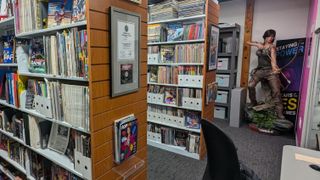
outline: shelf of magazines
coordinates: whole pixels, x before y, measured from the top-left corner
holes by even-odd
[[[6,170],[0,163],[0,172],[1,172],[7,176],[10,180],[14,180],[15,178],[11,173],[10,174],[8,170]]]
[[[0,21],[0,29],[2,30],[8,28],[13,28],[14,26],[14,17],[10,17],[6,19]]]
[[[83,178],[82,174],[76,171],[74,167],[75,167],[74,164],[67,156],[60,154],[59,153],[49,149],[45,149],[35,148],[28,145],[22,140],[17,137],[14,137],[13,134],[0,129],[0,133],[1,133],[18,142],[22,145],[28,148],[38,154],[42,156],[56,164],[63,168],[80,177]],[[9,158],[5,156],[4,156],[6,152],[2,150],[0,150],[0,155],[7,160],[13,162],[8,162],[19,169],[20,171],[27,175],[26,170],[19,164]]]
[[[81,77],[69,77],[57,75],[49,74],[34,73],[26,72],[18,72],[19,75],[31,77],[35,77],[51,79],[60,80],[75,81],[84,82],[88,82],[88,79]]]
[[[192,16],[188,17],[184,17],[171,19],[163,20],[148,22],[148,24],[154,24],[169,23],[175,22],[186,21],[194,21],[203,19],[207,16],[204,14],[200,15]]]
[[[91,132],[81,127],[76,127],[68,123],[63,121],[50,118],[47,117],[41,114],[35,110],[31,109],[18,108],[15,106],[8,103],[4,100],[1,100],[0,98],[0,104],[6,106],[26,113],[42,119],[50,121],[54,123],[59,124],[66,127],[71,128],[84,133],[89,134]]]
[[[56,31],[59,31],[65,29],[76,27],[85,26],[87,25],[87,21],[85,20],[83,21],[81,21],[69,24],[64,25],[60,25],[44,29],[29,31],[31,32],[25,32],[16,34],[16,37],[19,38],[30,38],[38,36],[41,36],[47,34],[51,34]]]
[[[18,66],[17,63],[0,63],[0,67],[17,67]]]
[[[153,140],[147,139],[147,144],[151,146],[159,148],[165,150],[175,153],[179,154],[196,159],[199,159],[199,154],[195,153],[191,153],[186,150],[185,151],[185,147],[181,147],[177,146],[164,144],[160,142],[157,142]]]

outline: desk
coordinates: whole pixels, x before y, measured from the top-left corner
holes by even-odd
[[[312,164],[316,164],[320,165],[320,152],[312,150],[299,147],[287,145],[283,147],[282,161],[281,168],[281,180],[320,180],[320,172],[310,168],[309,165]]]

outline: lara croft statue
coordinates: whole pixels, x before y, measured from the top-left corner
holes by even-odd
[[[273,43],[275,39],[276,33],[274,29],[269,29],[264,33],[263,37],[264,41],[263,43],[255,42],[247,42],[249,45],[257,47],[256,55],[258,56],[258,66],[252,71],[251,76],[248,87],[251,104],[253,106],[257,105],[255,86],[261,81],[266,81],[269,86],[271,90],[271,94],[272,100],[275,106],[275,110],[279,119],[285,119],[283,112],[283,107],[280,90],[281,84],[279,77],[280,70],[277,65],[276,58],[276,49]]]

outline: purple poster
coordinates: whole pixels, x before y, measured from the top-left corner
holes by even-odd
[[[277,41],[277,61],[278,65],[281,70],[280,78],[282,87],[282,97],[284,108],[284,114],[287,119],[294,123],[296,122],[298,108],[299,102],[299,94],[301,79],[303,63],[305,50],[305,38],[295,39],[283,40]]]

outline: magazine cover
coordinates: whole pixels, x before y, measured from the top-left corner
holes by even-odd
[[[185,119],[186,117],[185,122],[186,127],[196,129],[200,129],[200,114],[198,114],[194,112],[186,112]]]
[[[121,84],[126,84],[133,83],[133,64],[122,64],[120,65],[121,77]]]
[[[72,8],[72,4],[73,0],[50,0],[48,4],[48,27],[53,27],[59,25],[71,24]]]
[[[46,73],[46,60],[44,56],[44,48],[43,41],[40,37],[39,39],[33,39],[31,42],[31,46],[29,54],[30,58],[29,63],[29,72],[36,73]]]
[[[184,147],[186,147],[188,135],[188,131],[180,130],[176,129],[174,133],[175,133],[174,138],[174,145]]]
[[[73,0],[72,18],[72,22],[76,22],[81,21],[86,19],[85,14],[86,6],[85,8],[86,0]]]
[[[137,152],[137,142],[138,134],[137,119],[134,119],[134,120],[127,122],[121,123],[120,126],[120,142],[121,140],[120,149],[120,162],[121,162],[129,158],[129,157]]]
[[[173,63],[175,58],[175,46],[162,46],[161,49],[161,59],[162,63],[171,63],[169,62]]]
[[[166,104],[171,104],[175,105],[176,103],[176,89],[172,88],[167,88],[165,91],[165,98],[164,100]]]
[[[183,27],[181,23],[172,23],[167,25],[167,41],[178,41],[182,40],[183,35],[183,31],[184,31]]]

